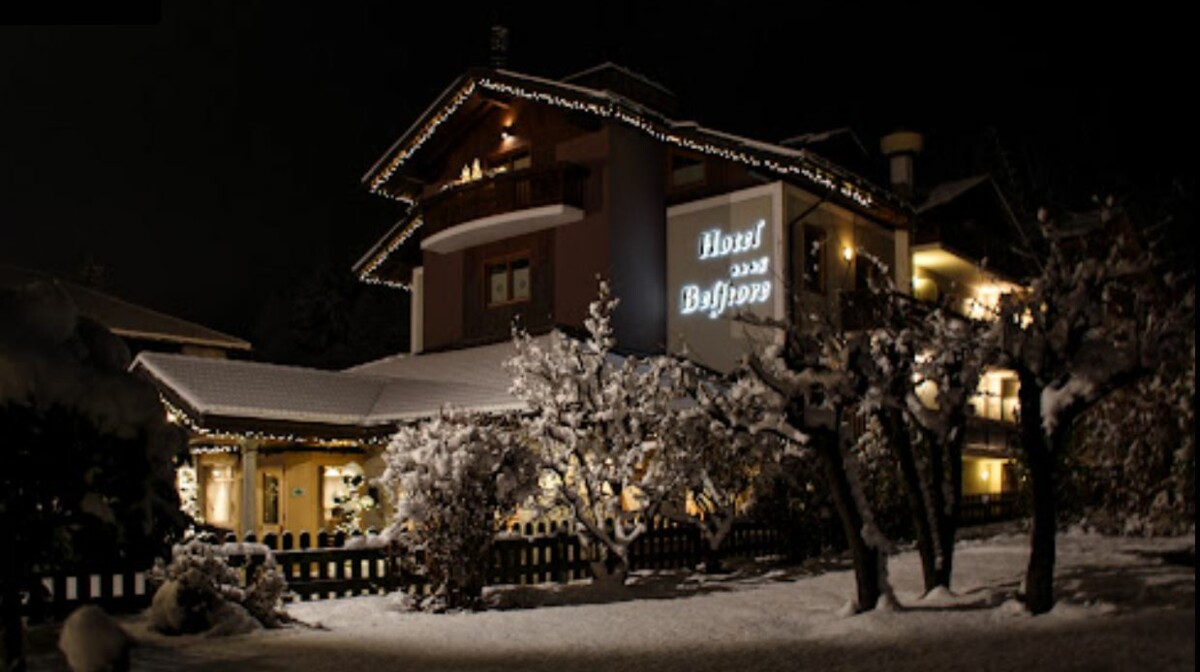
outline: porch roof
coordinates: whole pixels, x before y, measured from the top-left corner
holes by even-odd
[[[516,353],[512,342],[441,353],[392,356],[343,371],[330,371],[245,361],[215,359],[163,353],[141,352],[130,368],[147,376],[165,395],[185,406],[184,410],[199,427],[208,429],[224,420],[238,419],[237,426],[245,426],[248,420],[297,423],[313,426],[376,427],[430,416],[447,407],[480,412],[491,412],[523,408],[523,404],[507,392],[512,379],[502,364]]]

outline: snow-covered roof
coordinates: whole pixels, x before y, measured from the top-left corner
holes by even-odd
[[[167,388],[196,412],[206,416],[220,416],[348,425],[362,424],[389,381],[380,377],[244,361],[215,359],[172,354],[143,352],[136,359],[132,368],[144,370],[158,383]]]
[[[915,210],[919,213],[923,213],[952,201],[968,191],[990,179],[990,175],[985,174],[976,176],[942,183],[936,186],[930,193],[927,199]]]
[[[503,366],[505,361],[516,355],[516,349],[510,339],[498,343],[464,349],[416,355],[400,354],[387,357],[347,369],[347,373],[371,375],[415,381],[430,381],[460,383],[496,390],[507,390],[511,383],[511,376]],[[550,336],[541,336],[534,339],[540,344],[546,343]]]
[[[98,322],[119,336],[137,339],[238,350],[250,350],[251,344],[245,340],[117,298],[103,292],[31,270],[0,264],[0,286],[18,287],[37,282],[54,283],[69,295],[80,313]]]
[[[225,360],[161,353],[141,353],[131,368],[143,371],[201,417],[221,417],[370,427],[430,416],[447,407],[484,412],[518,409],[524,405],[507,392],[512,380],[502,364],[517,353],[511,341],[456,351],[417,355],[395,355],[340,372],[235,360]]]

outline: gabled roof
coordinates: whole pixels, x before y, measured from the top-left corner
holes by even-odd
[[[18,287],[36,282],[54,282],[69,295],[80,312],[103,325],[117,335],[129,338],[189,345],[196,345],[235,350],[250,350],[251,344],[245,340],[172,316],[122,300],[100,291],[34,271],[0,264],[0,286]]]
[[[763,142],[668,118],[656,111],[618,94],[569,83],[498,69],[477,69],[460,76],[384,155],[362,178],[372,192],[411,203],[413,195],[402,189],[397,193],[384,187],[420,147],[478,91],[494,95],[516,97],[613,120],[632,127],[664,143],[715,156],[835,191],[838,196],[858,208],[879,208],[884,211],[905,212],[907,205],[888,190],[881,188],[808,150],[788,148],[778,144]]]

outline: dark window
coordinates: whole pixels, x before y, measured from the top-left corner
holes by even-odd
[[[490,261],[485,265],[485,274],[487,281],[487,305],[492,306],[531,300],[531,270],[528,256],[522,256]]]
[[[827,238],[825,230],[819,227],[807,224],[804,228],[803,279],[804,289],[811,292],[823,293],[825,289],[825,260]]]
[[[706,176],[706,165],[703,158],[673,152],[670,156],[670,170],[671,186],[681,186],[704,183]]]

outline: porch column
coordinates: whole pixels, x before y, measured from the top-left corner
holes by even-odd
[[[894,279],[897,291],[910,296],[913,292],[912,254],[910,244],[910,234],[908,230],[896,229],[895,234],[895,250],[894,257],[895,275]]]
[[[256,494],[257,472],[257,456],[258,442],[244,438],[241,442],[242,464],[242,481],[240,523],[240,533],[242,540],[247,533],[256,532],[257,507]]]

